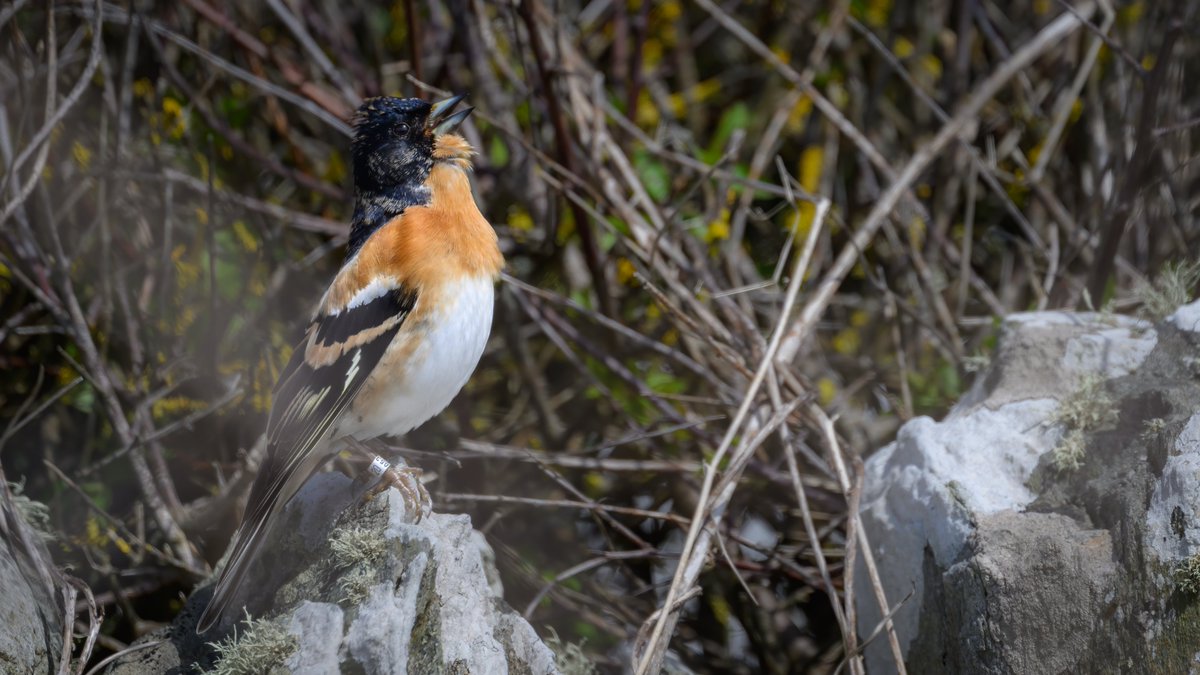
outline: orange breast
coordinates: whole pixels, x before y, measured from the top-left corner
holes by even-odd
[[[373,234],[335,281],[324,303],[326,308],[342,308],[355,293],[377,277],[394,277],[404,286],[416,288],[420,295],[435,291],[447,282],[466,277],[498,278],[504,263],[494,230],[480,212],[474,200],[466,171],[456,162],[436,162],[427,183],[432,194],[429,205],[411,207]]]

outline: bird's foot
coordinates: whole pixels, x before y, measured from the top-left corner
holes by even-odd
[[[377,478],[379,479],[365,494],[362,501],[365,503],[392,486],[399,491],[404,502],[406,513],[413,514],[413,523],[420,522],[425,514],[432,511],[432,500],[421,479],[424,472],[417,468],[407,466],[402,459],[398,459],[396,464],[392,464],[379,453],[388,452],[389,446],[380,439],[360,440],[348,436],[345,441],[347,447],[371,461],[368,467],[356,478],[355,483],[361,485],[366,484]]]
[[[406,512],[412,514],[413,522],[418,523],[422,520],[425,514],[432,511],[432,501],[429,493],[421,481],[422,471],[413,467],[403,466],[401,467],[391,467],[383,471],[381,479],[377,484],[368,491],[364,497],[364,502],[369,501],[390,487],[395,488],[400,493],[404,503]]]
[[[412,514],[414,523],[419,523],[425,514],[432,511],[432,500],[421,479],[423,472],[418,468],[402,465],[390,465],[382,457],[376,456],[368,470],[373,475],[380,476],[380,480],[364,495],[363,502],[367,502],[390,487],[394,488],[401,494],[407,514]]]

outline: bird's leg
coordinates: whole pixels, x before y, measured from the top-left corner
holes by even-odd
[[[421,481],[422,471],[418,468],[406,466],[391,466],[381,471],[382,479],[366,493],[363,501],[368,501],[389,487],[394,487],[401,493],[407,510],[414,514],[414,522],[419,522],[423,517],[426,511],[432,508],[431,497]]]
[[[363,501],[369,501],[389,487],[394,487],[400,492],[407,512],[413,514],[414,522],[419,522],[427,510],[431,511],[432,507],[431,497],[421,481],[422,471],[417,468],[407,466],[400,458],[395,466],[387,460],[377,451],[386,451],[388,446],[378,439],[363,441],[348,436],[345,441],[347,447],[364,456],[370,458],[370,464],[365,472],[356,481],[361,480],[368,481],[375,477],[381,478],[364,496]]]
[[[366,459],[369,463],[374,461],[379,455],[364,442],[351,436],[347,436],[341,439],[341,441],[345,448]],[[373,480],[377,475],[370,472],[368,463],[368,468],[361,469],[354,478],[354,483],[358,485],[363,485]]]

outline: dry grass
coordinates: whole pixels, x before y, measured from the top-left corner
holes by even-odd
[[[1180,306],[1191,302],[1197,283],[1200,283],[1200,261],[1177,261],[1166,263],[1152,283],[1142,282],[1135,290],[1135,298],[1141,302],[1141,314],[1152,321],[1159,321],[1170,315]]]
[[[1097,374],[1086,374],[1076,388],[1061,400],[1057,409],[1049,422],[1053,424],[1061,424],[1064,429],[1063,437],[1051,452],[1051,461],[1058,471],[1077,470],[1083,465],[1086,458],[1087,436],[1102,426],[1116,420],[1117,412],[1112,398],[1108,393],[1104,377]]]

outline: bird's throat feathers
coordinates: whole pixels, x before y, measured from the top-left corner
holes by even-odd
[[[423,182],[407,185],[398,185],[386,190],[356,190],[356,201],[347,248],[347,259],[353,258],[362,246],[373,233],[410,207],[428,204],[431,198],[431,191]]]
[[[367,188],[356,185],[356,201],[347,248],[347,259],[352,258],[372,234],[410,207],[428,205],[433,200],[434,182],[445,187],[447,174],[453,175],[452,183],[460,172],[462,181],[467,182],[465,173],[472,168],[471,158],[476,154],[471,145],[459,134],[447,133],[436,138],[433,146],[432,167],[410,181],[385,188]],[[470,195],[469,186],[465,194]]]
[[[476,153],[468,141],[458,134],[443,134],[434,141],[433,156],[435,163],[448,163],[469,172],[472,167],[471,159]]]

